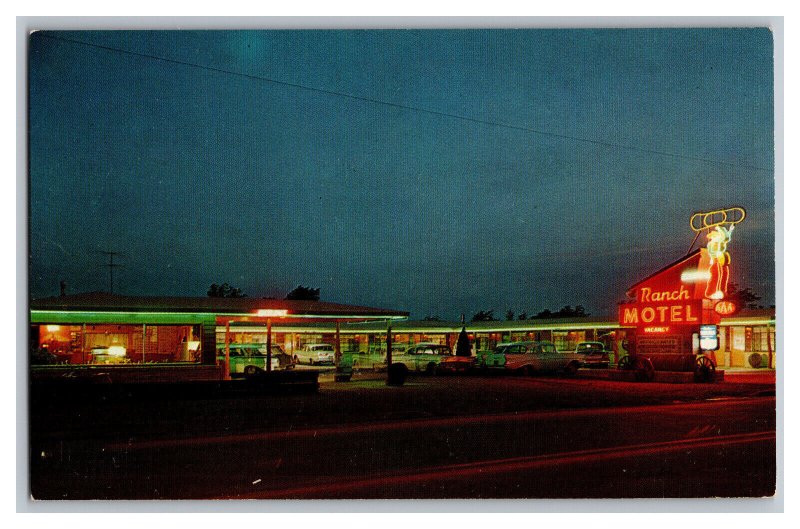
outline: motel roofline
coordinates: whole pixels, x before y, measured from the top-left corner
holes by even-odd
[[[625,329],[634,327],[621,325],[617,318],[584,317],[580,318],[549,318],[507,321],[482,321],[461,323],[453,321],[408,321],[409,312],[319,301],[245,298],[127,296],[100,292],[95,292],[30,300],[31,323],[152,323],[173,324],[212,321],[221,317],[251,316],[259,310],[288,310],[287,318],[276,318],[274,325],[281,328],[290,327],[299,332],[330,328],[324,322],[339,319],[344,320],[341,333],[366,333],[385,332],[389,319],[394,332],[432,334],[459,333],[464,326],[471,333],[509,332],[542,330],[575,331],[594,329]],[[720,326],[745,325],[775,325],[775,308],[764,309],[743,309],[735,315],[722,318]],[[247,326],[247,320],[233,324]]]
[[[396,321],[391,322],[392,332],[402,334],[458,334],[463,326],[468,333],[476,333],[480,334],[518,332],[604,330],[610,331],[632,329],[636,326],[622,325],[614,318],[587,318],[556,318],[508,321],[485,321],[460,323],[447,321],[414,320]],[[775,309],[744,309],[734,317],[723,317],[720,326],[754,326],[775,324]],[[361,334],[384,334],[388,326],[385,321],[343,323],[339,331],[344,335]],[[314,333],[332,333],[332,327],[323,323],[296,323],[278,323],[273,327],[281,332]],[[233,325],[240,331],[257,331],[264,327],[241,322]]]
[[[30,301],[30,313],[55,313],[59,312],[102,313],[196,314],[222,316],[252,316],[263,310],[287,311],[287,317],[311,318],[376,319],[407,319],[410,312],[355,305],[348,305],[324,301],[302,300],[287,300],[260,298],[184,297],[150,296],[134,296],[115,294],[104,292],[85,293],[36,299]]]
[[[419,321],[404,321],[392,322],[392,332],[414,332],[435,334],[440,333],[459,333],[463,327],[471,333],[530,331],[541,330],[577,330],[603,328],[614,329],[621,327],[617,319],[579,318],[544,318],[540,319],[504,321],[499,320],[466,322],[431,321],[427,320]],[[376,322],[347,324],[341,330],[359,330],[364,332],[385,330],[387,325]]]

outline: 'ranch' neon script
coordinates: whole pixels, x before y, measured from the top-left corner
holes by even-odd
[[[668,301],[678,301],[691,299],[689,291],[685,286],[681,285],[679,289],[670,291],[654,291],[648,287],[642,287],[640,290],[640,302],[645,303]]]

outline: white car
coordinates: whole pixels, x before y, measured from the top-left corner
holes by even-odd
[[[229,360],[230,372],[232,376],[254,374],[259,371],[265,371],[267,361],[266,344],[238,344],[232,343],[229,348]],[[284,370],[294,369],[294,363],[289,355],[284,352],[280,346],[276,344],[272,344],[271,351],[271,371]],[[219,362],[224,362],[225,356],[225,348],[224,344],[217,344],[217,357]]]
[[[404,364],[408,371],[412,371],[425,372],[429,374],[435,374],[440,364],[445,358],[449,358],[453,356],[452,350],[449,346],[435,343],[419,343],[407,348],[404,353],[398,354],[393,353],[392,364]]]
[[[570,376],[574,375],[583,364],[583,357],[574,353],[562,353],[558,351],[553,343],[548,341],[526,341],[522,342],[514,342],[497,349],[494,354],[504,356],[504,366],[506,370],[527,375],[531,375],[541,372],[562,372]]]
[[[330,344],[307,344],[300,349],[295,351],[294,358],[295,363],[305,363],[310,365],[325,364],[329,364],[333,365],[335,361],[335,353],[334,346]]]

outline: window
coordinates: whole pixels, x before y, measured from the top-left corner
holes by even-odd
[[[769,336],[767,327],[747,327],[745,330],[745,339],[746,351],[753,352],[765,352],[770,349],[768,341],[769,339],[774,346],[774,333],[770,336]]]

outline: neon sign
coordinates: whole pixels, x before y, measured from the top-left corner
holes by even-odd
[[[682,282],[687,283],[694,283],[707,282],[711,276],[708,270],[700,270],[692,268],[686,270],[682,272],[680,278]]]
[[[669,332],[670,328],[671,327],[665,326],[657,326],[653,327],[646,327],[642,330],[646,333],[653,334],[664,334]]]
[[[737,310],[734,303],[719,303],[727,297],[731,258],[728,248],[734,228],[746,218],[745,208],[734,206],[710,211],[693,213],[690,218],[690,227],[696,235],[689,250],[685,256],[631,287],[627,293],[632,300],[618,306],[618,322],[624,326],[635,326],[640,334],[650,334],[652,339],[668,333],[677,333],[687,335],[702,324],[718,323],[720,316],[729,315]],[[690,252],[702,233],[706,238],[705,247],[695,252]]]
[[[700,322],[700,315],[702,311],[701,300],[692,300],[683,304],[661,305],[651,305],[643,306],[636,304],[620,306],[620,314],[619,320],[622,325],[633,325],[652,324],[657,325],[692,324]]]
[[[707,230],[707,236],[706,252],[709,261],[706,269],[688,270],[681,277],[682,281],[689,283],[693,282],[700,283],[705,279],[706,284],[703,296],[707,299],[716,300],[722,300],[726,297],[730,270],[729,272],[731,258],[727,250],[735,225],[742,222],[746,217],[746,212],[744,208],[737,206],[705,212],[698,212],[691,215],[690,220],[690,227],[696,234],[695,241],[700,233]]]
[[[642,287],[640,290],[640,302],[645,303],[667,301],[671,301],[690,300],[690,293],[682,284],[679,289],[670,291],[653,291],[653,289],[649,287]]]
[[[283,317],[288,314],[288,310],[284,309],[259,309],[257,312],[257,316],[264,317]]]
[[[722,226],[717,226],[707,234],[708,241],[707,248],[710,260],[709,271],[710,276],[707,282],[705,293],[706,298],[719,300],[724,298],[727,291],[729,273],[730,255],[727,251],[727,246],[730,240],[734,227],[732,225],[729,230]]]
[[[727,224],[735,225],[743,221],[746,216],[746,212],[744,208],[740,207],[732,207],[726,209],[707,212],[700,212],[693,214],[690,218],[690,226],[693,231],[698,232]]]
[[[714,311],[718,314],[722,316],[729,316],[738,312],[739,308],[735,302],[728,300],[721,300],[714,305]]]

